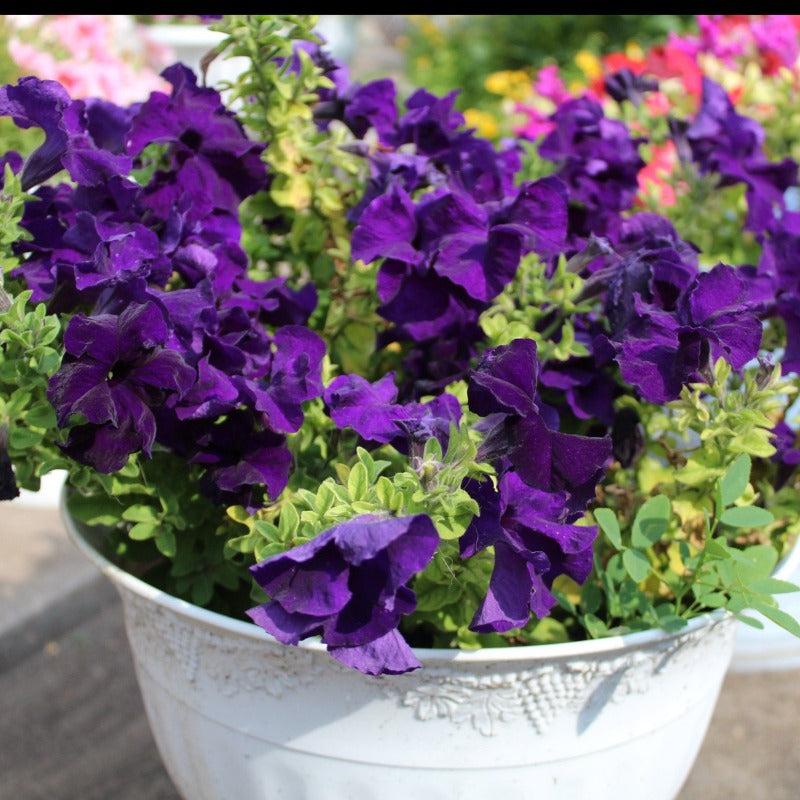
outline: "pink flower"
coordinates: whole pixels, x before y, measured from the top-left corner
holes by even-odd
[[[9,55],[22,70],[39,78],[55,80],[62,84],[73,98],[96,97],[124,105],[145,100],[153,90],[168,91],[168,84],[149,66],[164,64],[155,56],[165,56],[150,42],[135,34],[137,29],[131,18],[125,15],[44,15],[36,23],[36,27],[28,30],[38,36],[34,43],[24,43],[14,38],[10,39],[8,47]],[[54,46],[68,55],[59,59],[48,49]]]
[[[567,90],[559,74],[559,67],[556,65],[549,65],[542,68],[538,71],[534,85],[534,91],[539,95],[549,99],[559,104],[567,100],[572,99],[572,95]]]
[[[526,116],[527,120],[520,125],[514,128],[514,134],[519,137],[530,140],[535,140],[540,136],[548,133],[554,129],[555,125],[549,118],[549,114],[546,114],[531,106],[518,103],[515,107],[515,112]]]
[[[31,45],[13,38],[8,41],[8,52],[14,62],[23,70],[29,74],[45,79],[52,78],[55,72],[55,60],[51,54],[40,50]]]
[[[659,117],[667,115],[671,110],[671,105],[667,96],[663,93],[659,91],[649,93],[645,98],[645,107],[652,116]]]
[[[652,145],[652,156],[648,164],[640,170],[637,176],[639,187],[639,193],[638,204],[643,205],[642,196],[649,196],[655,194],[660,205],[671,208],[676,202],[676,196],[675,189],[668,181],[678,163],[677,149],[672,141],[668,141],[663,145]]]
[[[788,68],[793,68],[799,55],[798,40],[798,34],[791,16],[787,15],[767,15],[763,20],[753,22],[751,27],[753,36],[761,51],[762,61],[766,74],[774,74],[781,65]]]

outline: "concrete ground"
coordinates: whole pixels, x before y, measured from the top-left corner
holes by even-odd
[[[0,799],[21,800],[180,800],[159,759],[145,717],[122,624],[122,612],[114,590],[67,541],[56,510],[16,503],[0,505],[0,686]],[[800,668],[728,675],[705,742],[691,774],[677,800],[798,800],[800,796]],[[664,769],[669,770],[669,753],[664,753]]]

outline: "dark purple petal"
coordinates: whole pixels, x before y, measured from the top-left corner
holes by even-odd
[[[324,393],[324,399],[330,410],[330,416],[339,428],[350,427],[365,439],[382,442],[389,442],[398,435],[397,421],[399,416],[398,407],[394,402],[397,398],[398,390],[394,382],[394,373],[390,372],[374,383],[370,383],[359,375],[352,374],[340,376],[334,379]]]
[[[392,185],[387,193],[377,198],[364,210],[351,238],[351,257],[368,263],[379,257],[394,258],[416,264],[421,259],[421,255],[413,245],[417,231],[414,203],[408,195],[400,186]]]
[[[406,583],[429,563],[438,545],[438,535],[430,519],[423,515],[401,518],[363,515],[329,529],[307,543],[251,567],[252,575],[272,599],[264,606],[249,612],[253,620],[288,644],[319,633],[335,658],[371,674],[403,672],[415,668],[416,663],[396,629],[401,617],[415,609],[415,596]]]
[[[531,339],[518,339],[507,345],[489,349],[484,352],[478,365],[471,375],[469,389],[469,406],[471,410],[482,416],[500,412],[524,416],[536,411],[535,399],[539,367],[536,344]]]
[[[530,617],[530,611],[532,576],[528,563],[517,555],[508,545],[497,544],[495,548],[495,564],[487,593],[476,612],[470,625],[470,629],[480,633],[503,632],[511,629],[525,627]]]
[[[421,667],[421,663],[403,638],[397,630],[392,630],[380,637],[365,644],[354,647],[330,647],[328,651],[331,656],[346,666],[356,669],[365,674],[372,675],[388,674],[386,675],[402,674]]]

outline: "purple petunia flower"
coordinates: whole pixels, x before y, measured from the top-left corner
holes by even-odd
[[[564,102],[550,118],[556,127],[540,143],[539,152],[542,157],[555,162],[559,168],[557,174],[569,187],[570,199],[581,203],[592,220],[592,229],[576,230],[573,219],[572,232],[579,235],[602,234],[604,228],[619,212],[630,208],[638,189],[638,173],[645,164],[638,152],[639,140],[631,138],[627,127],[620,121],[607,118],[598,102],[588,97],[582,97]]]
[[[332,656],[346,665],[371,675],[404,673],[419,667],[420,663],[398,630],[400,618],[416,609],[416,598],[407,583],[432,560],[439,538],[430,518],[421,514],[402,518],[387,518],[375,515],[363,515],[333,527],[306,543],[251,567],[252,575],[272,600],[247,612],[254,621],[282,643],[293,645],[308,637],[319,636]]]
[[[711,271],[696,275],[672,310],[664,310],[655,303],[649,303],[640,292],[631,292],[632,305],[624,327],[618,328],[614,344],[622,377],[637,388],[649,402],[666,402],[679,396],[682,386],[691,381],[704,380],[704,372],[711,363],[721,356],[737,370],[756,357],[762,336],[762,327],[748,282],[748,274],[719,263]]]
[[[613,99],[619,103],[627,101],[638,107],[643,102],[645,93],[658,90],[658,80],[634,73],[628,68],[623,68],[618,71],[605,77],[604,82],[604,87],[606,91]]]
[[[231,185],[241,200],[266,187],[266,171],[260,155],[265,145],[247,139],[241,124],[224,105],[218,92],[214,89],[198,86],[196,77],[190,69],[180,63],[163,70],[162,76],[174,86],[171,95],[153,91],[134,119],[126,141],[128,154],[136,156],[150,143],[168,143],[172,145],[178,164],[188,155],[197,155],[208,161],[217,173]]]
[[[192,387],[196,373],[178,354],[164,347],[168,337],[168,327],[161,311],[154,303],[130,304],[121,314],[102,314],[92,317],[77,315],[71,320],[64,334],[64,344],[67,355],[61,368],[51,379],[47,395],[56,410],[59,427],[65,427],[73,415],[82,415],[87,421],[72,428],[64,449],[71,457],[104,473],[110,473],[122,468],[131,453],[143,450],[149,457],[156,434],[156,424],[152,408],[173,403]]]
[[[123,153],[106,149],[105,133],[106,127],[93,112],[87,110],[87,102],[72,100],[64,87],[55,81],[43,80],[33,77],[24,77],[15,85],[0,87],[0,116],[11,116],[16,124],[21,128],[39,127],[45,132],[45,140],[27,159],[21,172],[21,185],[25,190],[42,183],[66,167],[73,180],[83,184],[94,185],[102,183],[115,176],[128,174],[132,165],[132,159]],[[100,143],[95,141],[93,134],[101,136]]]
[[[398,389],[394,382],[394,373],[390,372],[375,383],[370,383],[359,375],[345,375],[335,378],[325,392],[324,399],[330,410],[330,416],[339,428],[350,427],[366,440],[390,444],[407,453],[410,444],[421,444],[435,436],[446,449],[451,424],[458,424],[461,417],[461,407],[459,401],[452,395],[445,393],[425,403],[410,402],[405,404],[397,403]]]
[[[671,130],[680,156],[683,160],[696,162],[702,174],[716,173],[721,176],[720,186],[744,183],[747,187],[748,213],[746,223],[748,230],[763,231],[776,216],[775,209],[783,210],[785,189],[798,184],[798,165],[789,157],[778,163],[769,161],[763,151],[765,133],[761,125],[753,119],[738,114],[724,89],[711,79],[704,77],[701,108],[691,124],[670,119]]]
[[[492,428],[482,446],[483,450],[494,458],[506,456],[524,483],[546,492],[566,492],[568,507],[573,510],[583,507],[594,494],[594,487],[602,475],[605,464],[611,453],[610,437],[591,437],[562,433],[549,427],[536,399],[538,378],[540,369],[535,341],[527,339],[516,339],[511,344],[486,350],[477,366],[470,376],[468,393],[470,410],[486,418]]]
[[[475,517],[460,541],[461,557],[467,558],[488,547],[494,547],[495,563],[487,594],[474,616],[470,628],[478,632],[502,632],[527,625],[531,611],[540,619],[548,615],[556,601],[550,590],[555,577],[565,574],[582,584],[591,572],[593,555],[592,544],[597,534],[597,526],[580,526],[566,523],[566,493],[547,493],[528,486],[515,472],[507,472],[500,478],[497,491],[488,480],[481,483],[469,481],[466,488],[480,506],[480,514]]]

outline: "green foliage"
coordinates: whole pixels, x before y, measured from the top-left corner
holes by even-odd
[[[70,484],[74,489],[69,498],[69,512],[82,524],[106,526],[108,545],[115,560],[141,577],[173,595],[219,612],[239,617],[250,604],[250,581],[242,567],[252,563],[252,559],[231,558],[224,545],[236,526],[220,507],[200,492],[201,470],[166,452],[157,449],[150,460],[133,455],[123,469],[112,475],[105,475],[86,469],[71,474]],[[185,478],[176,482],[175,474],[182,474]]]
[[[575,339],[575,330],[569,317],[592,310],[592,303],[583,298],[584,280],[570,270],[570,264],[562,258],[551,276],[547,277],[547,266],[534,254],[529,254],[522,259],[514,278],[482,316],[480,322],[490,346],[505,345],[518,338],[530,338],[536,342],[539,357],[542,362],[550,360],[565,361],[571,357],[588,356],[588,350],[585,345]]]
[[[677,480],[696,489],[698,493],[709,495],[717,478],[721,477],[730,459],[741,454],[759,458],[770,458],[776,451],[771,441],[775,415],[786,406],[787,400],[798,392],[792,381],[781,378],[780,367],[746,369],[742,380],[723,359],[719,359],[714,366],[712,379],[706,383],[697,383],[683,389],[679,399],[668,404],[665,413],[654,415],[649,422],[648,433],[654,441],[676,433],[685,441],[698,440],[702,447],[694,448],[675,473]]]
[[[298,52],[299,73],[288,70],[296,40],[319,41],[313,30],[318,18],[312,15],[229,15],[211,28],[227,35],[217,48],[217,57],[242,57],[249,63],[233,85],[221,85],[246,128],[259,141],[268,143],[263,156],[272,176],[269,187],[242,205],[243,245],[251,260],[251,278],[272,278],[276,270],[297,287],[312,280],[319,292],[319,304],[310,324],[325,336],[332,360],[344,370],[368,374],[376,333],[383,323],[376,313],[375,267],[350,264],[348,211],[360,198],[367,168],[367,161],[343,147],[354,138],[342,124],[334,121],[326,130],[319,130],[311,112],[321,89],[332,85],[303,50]]]
[[[439,95],[459,88],[458,108],[485,107],[492,99],[483,85],[486,76],[499,70],[536,69],[552,61],[568,68],[578,50],[587,49],[597,53],[624,48],[629,41],[634,41],[643,47],[664,39],[669,32],[684,32],[694,28],[693,15],[466,15],[410,16],[403,40],[406,57],[406,73],[412,85],[422,85]]]
[[[41,476],[54,469],[66,467],[67,459],[61,456],[56,444],[59,436],[56,426],[55,413],[46,396],[48,382],[60,364],[60,351],[53,346],[60,331],[60,323],[56,316],[46,314],[45,307],[42,303],[32,308],[27,304],[32,292],[24,292],[13,299],[9,308],[0,315],[0,429],[7,433],[7,451],[16,468],[16,481],[21,488],[38,491]]]
[[[478,511],[477,504],[462,487],[466,478],[491,479],[492,469],[476,462],[477,448],[474,434],[466,424],[451,427],[448,449],[444,454],[437,438],[429,439],[424,448],[409,459],[399,459],[396,451],[387,445],[372,453],[359,446],[349,463],[336,463],[336,474],[317,484],[315,490],[301,488],[286,493],[279,502],[251,516],[240,506],[227,509],[230,518],[246,528],[246,532],[228,539],[226,548],[228,553],[250,554],[258,561],[308,541],[329,528],[363,514],[407,516],[422,513],[431,517],[440,536],[440,546],[432,562],[414,581],[420,600],[417,611],[404,623],[411,629],[417,627],[440,632],[439,644],[452,644],[463,636],[472,641],[475,637],[466,628],[487,584],[492,561],[490,553],[464,561],[459,558],[457,541]]]
[[[7,275],[19,262],[12,250],[12,244],[26,237],[19,226],[26,196],[21,190],[19,181],[7,165],[0,202],[0,342],[0,433],[15,469],[16,482],[20,488],[39,490],[41,476],[54,469],[65,467],[67,462],[56,445],[61,436],[56,427],[55,413],[46,395],[49,379],[59,367],[61,359],[59,340],[61,326],[57,315],[48,315],[43,304],[32,307],[29,302],[32,293],[27,291],[11,296]]]
[[[762,622],[743,613],[752,609],[798,636],[800,625],[778,607],[773,595],[784,592],[800,591],[800,587],[771,577],[778,555],[774,546],[755,544],[743,548],[730,542],[731,534],[741,528],[768,528],[776,519],[766,508],[742,502],[750,484],[751,460],[746,453],[737,458],[715,483],[713,515],[705,514],[701,539],[692,543],[681,529],[670,498],[662,494],[651,497],[640,505],[631,523],[623,528],[616,513],[608,508],[597,508],[593,514],[602,534],[597,543],[594,572],[582,588],[569,591],[563,585],[557,592],[562,609],[576,618],[593,638],[656,627],[671,631],[680,629],[694,616],[718,608],[726,609],[747,624],[762,628]]]

